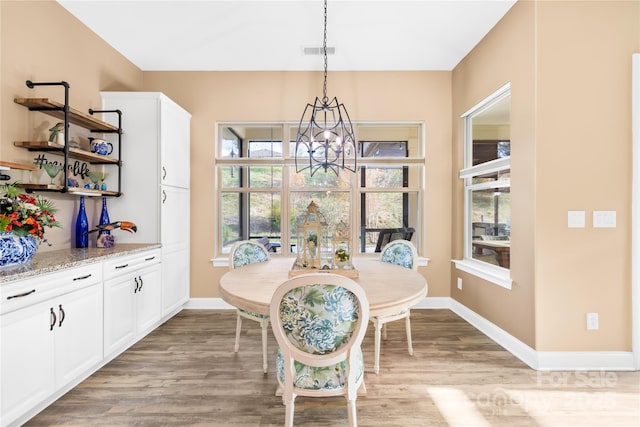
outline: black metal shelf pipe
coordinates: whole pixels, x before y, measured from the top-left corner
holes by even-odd
[[[69,164],[69,112],[70,108],[69,103],[69,90],[70,86],[66,81],[56,82],[33,82],[30,80],[26,80],[26,86],[32,90],[35,86],[64,86],[64,105],[62,110],[64,115],[64,143],[63,154],[64,158],[63,179],[64,184],[60,191],[65,194],[68,190],[68,185],[67,176]]]

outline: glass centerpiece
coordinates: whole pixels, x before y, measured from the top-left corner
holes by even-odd
[[[339,269],[352,269],[351,258],[350,228],[342,219],[336,226],[332,239],[333,253],[333,267]]]
[[[326,244],[327,240],[326,234],[327,226],[325,218],[319,211],[319,207],[315,202],[311,201],[307,208],[305,215],[301,217],[297,224],[297,255],[296,264],[298,268],[307,269],[320,269],[324,267],[323,258],[323,254],[327,252]]]

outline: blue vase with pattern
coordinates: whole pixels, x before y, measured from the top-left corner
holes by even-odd
[[[29,262],[36,253],[38,246],[35,238],[31,235],[21,236],[17,236],[10,232],[0,232],[0,267],[12,266]]]

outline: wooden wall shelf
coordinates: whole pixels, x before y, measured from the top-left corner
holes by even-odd
[[[69,157],[95,164],[118,164],[119,160],[112,157],[100,155],[77,148],[69,147]],[[63,155],[64,145],[48,141],[14,141],[15,146],[29,149],[31,151],[58,151]]]
[[[122,112],[116,109],[110,110],[97,110],[89,109],[89,115],[72,108],[68,104],[69,96],[69,85],[66,81],[54,82],[34,82],[28,79],[25,83],[28,88],[32,89],[37,86],[64,86],[64,103],[57,102],[46,98],[14,98],[15,103],[25,107],[30,111],[37,111],[61,120],[63,124],[63,142],[37,141],[15,141],[13,145],[33,151],[55,152],[63,157],[62,168],[65,173],[62,185],[44,184],[24,184],[20,185],[28,192],[38,191],[68,193],[72,195],[103,196],[121,196],[121,145],[122,137],[121,120]],[[74,159],[94,164],[99,164],[117,167],[117,191],[105,191],[89,189],[82,187],[70,187],[68,183],[73,183],[66,175],[72,166],[70,160]],[[71,123],[88,130],[93,133],[106,133],[117,134],[117,158],[109,156],[104,156],[85,150],[69,146],[69,127]],[[118,113],[118,125],[113,125],[93,117],[94,113]]]
[[[64,121],[64,109],[65,105],[47,98],[15,98],[14,102],[24,106],[33,111],[39,111]],[[83,113],[70,107],[69,108],[69,122],[87,129],[93,132],[98,132],[115,133],[119,132],[118,127],[102,121],[88,114]]]
[[[79,195],[83,195],[91,197],[106,196],[117,196],[119,192],[104,190],[99,190],[89,189],[82,187],[68,187],[67,193],[72,194]],[[29,192],[34,191],[48,191],[61,192],[63,188],[61,185],[45,184],[18,184],[19,187],[23,188]]]
[[[6,167],[10,169],[25,170],[35,171],[38,170],[38,167],[34,165],[23,164],[5,161],[0,161],[0,166],[2,166]]]

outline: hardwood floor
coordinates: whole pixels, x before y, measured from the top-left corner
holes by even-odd
[[[414,357],[407,354],[403,321],[388,323],[388,338],[382,345],[380,374],[365,373],[367,394],[357,399],[359,426],[409,427],[414,426],[640,426],[640,372],[536,372],[448,310],[412,310]],[[265,376],[262,372],[260,327],[254,322],[244,321],[239,354],[234,354],[235,311],[184,310],[61,398],[28,422],[27,426],[85,426],[102,425],[183,426],[283,426],[284,408],[280,397],[275,397],[276,382],[273,365]],[[295,426],[347,426],[346,402],[343,397],[317,399],[299,397],[296,401]],[[371,369],[373,354],[373,331],[370,326],[363,345],[366,365]],[[270,333],[269,352],[275,358],[275,339]]]

